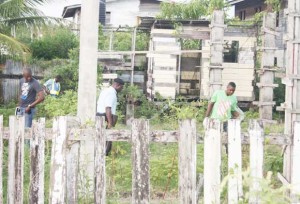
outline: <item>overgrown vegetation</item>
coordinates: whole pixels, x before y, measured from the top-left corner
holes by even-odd
[[[157,18],[162,19],[178,20],[179,19],[189,19],[193,20],[202,19],[206,18],[212,14],[213,10],[222,10],[226,9],[227,5],[226,1],[220,0],[191,0],[191,1],[180,3],[176,2],[162,2],[160,7],[161,11]]]
[[[51,32],[49,31],[44,34],[42,38],[39,38],[32,41],[29,46],[32,54],[33,59],[34,58],[47,60],[51,60],[57,58],[63,59],[67,59],[69,56],[68,54],[70,49],[71,50],[77,47],[78,47],[79,43],[78,38],[71,30],[64,28],[54,28]]]

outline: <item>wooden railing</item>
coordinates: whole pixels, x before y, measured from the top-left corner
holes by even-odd
[[[30,139],[30,203],[44,203],[44,186],[45,140],[52,140],[49,203],[78,203],[78,198],[79,146],[80,141],[94,141],[94,176],[95,180],[94,191],[94,203],[106,203],[106,180],[105,147],[106,141],[126,141],[132,143],[132,203],[150,203],[150,174],[149,159],[150,151],[149,146],[151,142],[178,142],[178,150],[179,184],[178,195],[179,203],[197,203],[196,167],[197,143],[204,143],[204,203],[220,203],[221,174],[220,170],[221,158],[221,143],[228,143],[228,167],[231,171],[228,183],[228,201],[236,204],[243,194],[242,183],[242,153],[241,148],[242,144],[250,144],[250,162],[251,176],[257,179],[263,178],[263,154],[264,144],[291,145],[290,137],[285,135],[265,135],[261,124],[257,120],[250,121],[248,133],[241,133],[240,120],[230,120],[228,126],[228,136],[223,136],[220,130],[221,126],[220,122],[211,120],[204,136],[198,135],[196,131],[196,120],[179,120],[179,130],[173,131],[151,130],[148,120],[133,119],[131,130],[106,130],[103,118],[97,117],[95,127],[82,129],[79,120],[75,117],[68,117],[62,116],[55,119],[53,123],[53,129],[45,129],[45,119],[41,118],[33,123],[33,128],[24,130],[24,117],[9,116],[9,129],[3,129],[3,116],[0,117],[0,203],[3,203],[2,186],[3,146],[3,140],[9,140],[7,199],[8,203],[23,203],[24,139]],[[298,140],[293,142],[295,146],[299,145],[299,133],[300,123],[296,121],[294,137]],[[260,183],[254,179],[250,191],[255,192],[260,190]],[[259,202],[260,198],[253,193],[250,199],[254,203]],[[297,165],[300,161],[298,153],[294,159]],[[298,181],[299,176],[294,175],[294,181]],[[293,193],[299,193],[296,187]]]

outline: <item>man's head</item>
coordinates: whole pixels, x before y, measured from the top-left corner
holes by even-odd
[[[29,68],[24,68],[23,71],[23,78],[24,78],[26,82],[30,82],[32,79],[32,70]]]
[[[233,82],[229,82],[227,86],[226,91],[227,96],[230,96],[234,94],[236,88],[236,84]]]
[[[115,78],[117,79],[114,79],[113,87],[114,87],[117,92],[118,92],[122,91],[124,83],[125,82],[121,79],[119,78]]]
[[[61,82],[62,81],[62,77],[59,75],[58,74],[55,78],[55,82]]]

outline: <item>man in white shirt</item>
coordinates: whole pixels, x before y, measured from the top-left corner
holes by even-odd
[[[116,122],[116,118],[117,98],[117,93],[121,91],[122,91],[124,83],[122,79],[118,78],[116,78],[115,80],[114,78],[114,83],[110,87],[103,90],[102,90],[98,99],[97,106],[97,116],[105,116],[106,121],[107,123],[107,127],[105,128],[109,129],[115,126]],[[111,150],[112,146],[112,142],[107,142],[106,147],[106,156]]]

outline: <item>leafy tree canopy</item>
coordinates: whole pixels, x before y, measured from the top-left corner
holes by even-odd
[[[213,10],[221,10],[225,8],[226,7],[226,3],[222,0],[192,0],[189,2],[180,3],[170,2],[162,2],[161,5],[161,12],[158,16],[158,18],[163,19],[169,19],[173,20],[178,19],[202,19],[208,16],[212,13]]]

